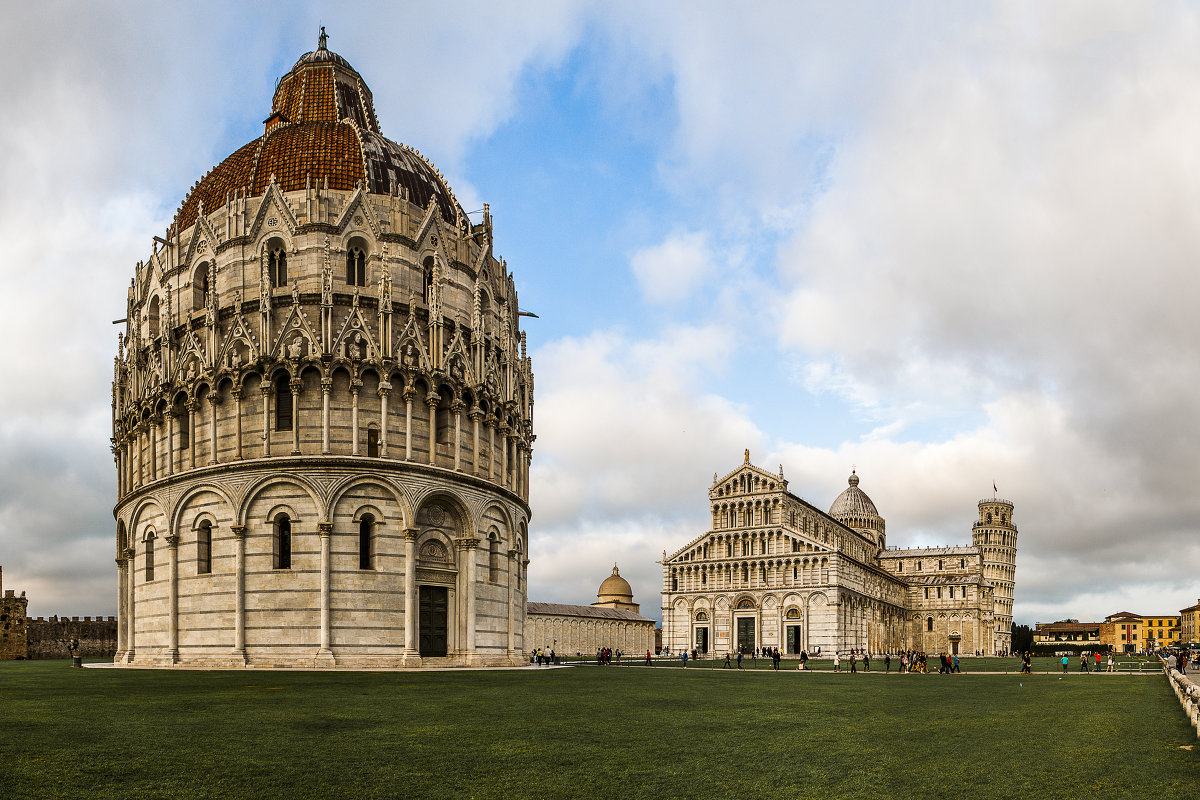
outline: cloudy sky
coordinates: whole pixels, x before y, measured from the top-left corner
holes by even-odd
[[[260,132],[277,78],[316,43],[318,25],[371,86],[384,135],[418,148],[445,172],[466,209],[491,205],[501,253],[518,279],[537,378],[530,598],[583,604],[617,561],[646,613],[658,617],[661,556],[705,531],[711,475],[735,468],[747,447],[757,465],[784,470],[796,495],[828,508],[854,465],[887,522],[892,546],[968,543],[978,500],[993,490],[1014,501],[1020,531],[1015,613],[1018,622],[1175,611],[1200,597],[1200,270],[1200,8],[1191,2],[909,3],[553,2],[353,5],[250,4],[62,3],[51,0],[8,10],[0,89],[0,383],[0,558],[6,588],[28,591],[31,615],[115,613],[114,470],[109,447],[112,361],[127,283],[194,180]]]

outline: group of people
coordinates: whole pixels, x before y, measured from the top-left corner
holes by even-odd
[[[615,651],[610,648],[601,648],[597,650],[596,656],[597,664],[603,666],[612,665],[614,654],[618,665],[623,654],[619,649]]]
[[[1193,660],[1190,651],[1186,648],[1182,648],[1177,650],[1170,650],[1164,660],[1169,669],[1176,669],[1182,674],[1186,674],[1186,669],[1189,664]]]
[[[547,648],[536,648],[530,661],[534,661],[539,666],[548,666],[556,662],[556,655],[553,649]]]

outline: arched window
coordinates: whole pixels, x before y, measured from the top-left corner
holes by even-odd
[[[273,527],[273,569],[291,569],[291,521],[285,513],[280,513],[275,519]]]
[[[347,250],[346,275],[346,281],[348,285],[361,287],[366,285],[365,270],[365,254],[362,248],[356,246],[352,246]]]
[[[367,431],[367,457],[379,457],[379,430],[372,424]]]
[[[275,379],[276,431],[291,431],[293,427],[293,397],[289,382],[288,375],[280,375]]]
[[[929,633],[933,631],[933,617],[928,617],[926,621],[927,625],[926,629]]]
[[[197,574],[208,574],[212,572],[211,561],[212,533],[211,521],[205,520],[200,523],[197,533]]]
[[[672,591],[678,591],[678,579],[673,577],[672,580]]]
[[[152,534],[145,541],[145,581],[150,582],[154,580],[154,538]]]
[[[286,252],[281,242],[273,241],[268,253],[268,265],[269,277],[272,289],[286,287],[288,283],[288,276]]]
[[[434,263],[432,257],[426,259],[423,266],[422,291],[422,295],[426,304],[430,304],[432,300],[434,271],[433,269]]]
[[[992,515],[989,511],[986,515],[986,521],[989,525],[992,521]]]
[[[198,266],[193,274],[192,284],[193,292],[193,310],[199,310],[205,308],[209,300],[210,283],[209,266],[207,262]]]
[[[943,568],[943,562],[942,560],[938,560],[938,570],[942,570]]]
[[[929,599],[929,588],[925,586],[924,591],[924,599]]]
[[[497,531],[492,531],[489,535],[489,582],[496,583],[500,582],[501,565],[500,538]]]
[[[156,295],[151,300],[149,305],[147,317],[148,321],[148,330],[149,338],[153,339],[159,336],[160,332],[160,298]]]
[[[359,524],[359,568],[363,570],[374,569],[374,539],[373,535],[374,519],[371,514],[364,514],[361,518]]]
[[[186,404],[179,404],[175,414],[178,420],[180,446],[181,450],[190,447],[190,410]]]
[[[965,559],[960,559],[960,569],[965,569]]]

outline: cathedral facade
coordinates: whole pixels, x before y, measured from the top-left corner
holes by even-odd
[[[970,546],[907,549],[886,547],[885,521],[854,475],[827,513],[789,492],[782,468],[775,474],[752,465],[747,451],[744,463],[722,478],[715,476],[709,491],[711,529],[663,559],[663,647],[721,653],[775,646],[785,653],[850,651],[893,652],[910,648],[927,652],[1000,654],[1009,652],[1017,532],[1011,501],[992,498],[979,501]]]
[[[493,227],[488,208],[472,223],[438,170],[418,152],[382,136],[368,86],[348,61],[328,49],[323,29],[320,43],[279,80],[262,136],[240,148],[197,182],[132,278],[113,382],[113,449],[117,468],[116,543],[120,602],[117,662],[127,664],[382,666],[523,663],[529,517],[528,478],[533,436],[533,379],[513,276],[492,251]]]

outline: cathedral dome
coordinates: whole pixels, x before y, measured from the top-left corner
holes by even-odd
[[[173,223],[174,232],[181,232],[194,224],[202,206],[210,212],[235,195],[261,197],[273,180],[282,192],[322,188],[338,191],[352,191],[361,183],[373,194],[398,194],[425,209],[434,201],[443,220],[456,226],[466,215],[439,171],[416,150],[383,137],[375,113],[371,92],[359,74],[343,57],[327,49],[324,32],[317,50],[304,54],[277,83],[270,115],[264,120],[265,134],[235,151],[194,185],[181,204]]]
[[[631,586],[619,573],[618,566],[614,565],[612,575],[605,579],[600,586],[597,594],[599,600],[603,602],[616,600],[632,602],[633,594]]]
[[[866,516],[878,516],[877,508],[867,494],[858,488],[859,478],[853,470],[848,480],[849,487],[836,498],[829,511],[830,516],[837,518],[849,516],[859,517]]]

